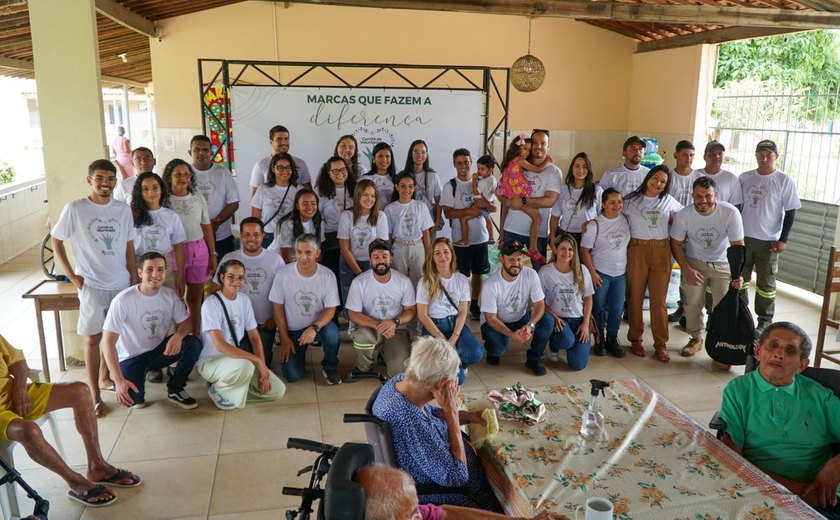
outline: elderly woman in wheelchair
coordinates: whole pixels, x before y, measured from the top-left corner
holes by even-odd
[[[407,472],[416,481],[421,503],[461,505],[495,511],[501,510],[490,488],[476,453],[464,438],[460,426],[471,423],[484,423],[483,419],[474,413],[458,410],[458,382],[457,377],[460,360],[458,354],[450,344],[437,338],[423,337],[415,342],[404,373],[396,375],[382,387],[372,406],[373,415],[389,424],[397,466]],[[433,407],[429,403],[435,399],[440,407]]]

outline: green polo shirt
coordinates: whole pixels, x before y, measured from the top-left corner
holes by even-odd
[[[840,401],[831,390],[804,376],[796,374],[793,383],[783,387],[777,387],[768,382],[756,370],[731,380],[724,389],[720,416],[727,422],[727,432],[736,446],[740,447],[745,458],[765,470],[799,482],[811,482],[831,456],[831,444],[840,442]]]

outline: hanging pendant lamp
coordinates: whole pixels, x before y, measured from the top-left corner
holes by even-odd
[[[511,83],[519,92],[533,92],[542,86],[545,78],[545,68],[541,60],[530,53],[531,33],[531,18],[529,18],[528,50],[527,54],[517,59],[511,66]]]

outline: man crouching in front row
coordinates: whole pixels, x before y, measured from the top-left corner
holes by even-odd
[[[24,447],[32,460],[57,474],[66,481],[70,489],[68,497],[89,507],[101,507],[113,503],[118,497],[105,486],[122,487],[135,487],[141,484],[141,478],[126,470],[116,468],[105,461],[100,450],[97,425],[94,415],[92,398],[88,387],[84,382],[61,383],[28,383],[29,370],[22,352],[12,346],[0,335],[0,439],[16,441]],[[77,430],[82,437],[88,461],[87,475],[83,476],[70,468],[51,445],[46,442],[41,429],[34,421],[45,414],[63,408],[72,408]]]

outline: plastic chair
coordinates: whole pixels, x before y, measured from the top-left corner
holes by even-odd
[[[17,498],[16,489],[14,485],[10,483],[2,486],[0,490],[0,509],[4,514],[4,518],[10,518],[14,516],[20,516],[20,510]],[[34,421],[43,428],[45,423],[48,423],[52,431],[55,442],[55,446],[60,456],[65,459],[65,452],[62,445],[58,431],[58,426],[55,418],[52,413],[48,413]],[[10,466],[14,467],[14,449],[17,444],[15,441],[6,441],[0,440],[0,455]],[[30,369],[30,378],[32,381],[44,383],[46,382],[40,370]]]

